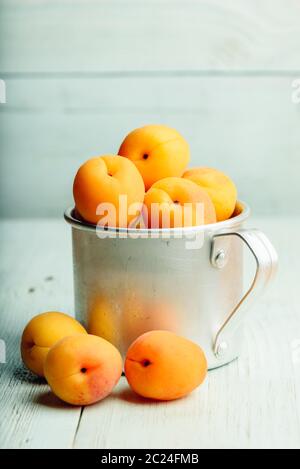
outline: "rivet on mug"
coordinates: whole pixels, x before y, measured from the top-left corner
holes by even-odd
[[[222,358],[226,353],[228,349],[228,344],[225,342],[221,342],[218,346],[217,348],[216,355],[218,358]]]
[[[226,252],[222,249],[218,251],[213,261],[215,267],[219,268],[220,269],[224,267],[227,261],[227,259]]]

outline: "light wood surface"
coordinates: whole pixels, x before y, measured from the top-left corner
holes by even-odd
[[[0,216],[60,216],[59,208],[71,203],[70,188],[75,170],[82,161],[97,154],[116,152],[121,141],[128,131],[147,123],[162,123],[176,127],[191,143],[192,165],[211,165],[228,172],[236,181],[240,190],[240,197],[246,199],[255,209],[257,214],[300,213],[300,205],[296,203],[300,160],[298,156],[300,105],[292,102],[292,82],[300,77],[300,6],[298,0],[85,0],[50,0],[0,0],[0,78],[6,81],[7,103],[0,106]],[[278,197],[279,187],[285,196]]]
[[[300,447],[300,358],[299,281],[300,269],[293,242],[300,228],[300,218],[276,218],[251,219],[249,225],[262,229],[270,238],[278,250],[280,262],[279,273],[274,285],[252,310],[246,322],[245,346],[239,360],[223,368],[210,372],[204,385],[185,399],[169,403],[150,403],[140,399],[130,392],[124,378],[110,397],[96,405],[82,409],[64,405],[51,394],[44,383],[32,377],[22,366],[19,354],[20,333],[30,318],[40,312],[53,309],[73,313],[71,249],[70,228],[61,220],[3,220],[0,224],[0,255],[1,259],[0,280],[0,338],[6,343],[7,363],[0,365],[0,448],[223,448]]]
[[[300,214],[300,205],[293,202],[298,199],[298,188],[300,133],[300,105],[292,102],[292,77],[254,77],[250,78],[222,77],[207,77],[143,78],[129,77],[125,78],[65,79],[12,79],[7,82],[7,104],[0,106],[0,139],[1,157],[0,214],[11,217],[24,216],[61,216],[61,208],[72,204],[72,180],[78,167],[87,159],[95,155],[118,152],[120,143],[129,131],[147,123],[164,123],[178,129],[191,145],[191,166],[211,166],[227,172],[237,183],[240,198],[248,201],[258,214],[295,213]],[[283,194],[279,198],[279,187]]]
[[[300,7],[298,0],[145,0],[141,2],[137,0],[64,0],[56,3],[51,0],[0,0],[1,11],[0,33],[2,54],[0,64],[1,71],[7,73],[77,73],[120,71],[126,72],[223,70],[238,71],[284,71],[299,70],[300,29],[299,20]]]

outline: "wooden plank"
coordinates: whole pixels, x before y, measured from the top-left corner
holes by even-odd
[[[299,130],[300,106],[292,102],[292,81],[295,76],[285,77],[250,78],[220,77],[143,78],[129,77],[122,79],[55,79],[7,80],[7,104],[0,106],[0,146],[1,156],[0,215],[5,216],[60,216],[66,206],[72,204],[72,180],[77,168],[85,159],[98,154],[117,152],[120,143],[127,132],[136,127],[153,122],[162,123],[176,127],[190,141],[192,157],[191,165],[203,165],[214,166],[230,174],[237,184],[241,198],[247,200],[257,214],[300,214],[300,206],[294,202],[298,199],[298,187],[300,134]]]
[[[257,0],[253,1],[243,0],[146,0],[142,2],[135,0],[72,1],[68,0],[57,2],[50,0],[0,0],[0,71],[7,74],[76,72],[87,73],[142,71],[217,71],[224,70],[261,72],[299,70],[300,30],[299,17],[300,9],[298,0]]]
[[[0,448],[71,448],[80,416],[81,409],[66,406],[49,393],[49,389],[43,380],[35,379],[22,365],[19,350],[20,337],[23,329],[31,317],[43,311],[56,310],[73,313],[73,295],[72,290],[70,233],[62,220],[49,222],[42,220],[35,222],[18,220],[0,224],[0,255],[1,259],[0,276],[1,281],[0,300],[0,337],[6,343],[6,364],[0,363]]]

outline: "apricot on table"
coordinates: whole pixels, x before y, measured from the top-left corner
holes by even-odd
[[[104,339],[93,335],[77,335],[64,338],[51,348],[47,356],[45,363],[45,376],[54,394],[62,400],[73,405],[88,405],[104,399],[112,390],[119,380],[122,373],[122,359],[120,354],[116,348],[110,343]]]
[[[159,400],[171,400],[183,397],[191,392],[203,382],[207,373],[207,362],[204,353],[200,347],[196,344],[187,339],[168,331],[152,331],[146,333],[141,336],[132,344],[128,350],[125,362],[125,374],[129,384],[136,393],[144,397]]]
[[[56,342],[65,337],[76,334],[88,334],[81,324],[73,318],[63,313],[57,312],[46,312],[34,317],[25,328],[22,336],[21,345],[21,353],[23,361],[27,368],[36,374],[43,377],[44,375],[44,363],[49,350]]]
[[[76,209],[83,219],[91,223],[115,227],[127,227],[129,222],[139,215],[142,207],[145,191],[143,179],[134,164],[128,159],[115,155],[106,155],[88,159],[79,169],[75,177],[73,187],[73,192]],[[137,204],[133,213],[129,213],[127,209],[125,210],[120,201],[120,196],[127,196],[126,203],[128,207],[133,204]],[[107,212],[106,208],[107,204],[111,204],[112,208],[115,208],[115,213],[111,210]],[[104,204],[102,213],[97,209],[100,204]]]
[[[136,165],[142,176],[147,190],[157,181],[164,178],[174,176],[181,177],[190,159],[190,152],[188,143],[179,132],[174,129],[164,125],[148,125],[134,130],[127,135],[121,145],[118,154],[128,158]]]
[[[202,167],[187,170],[184,174],[183,177],[195,183],[209,194],[214,205],[215,206],[217,221],[222,221],[230,218],[234,211],[237,200],[237,190],[235,185],[231,179],[221,171],[212,168]]]
[[[170,177],[158,181],[154,184],[145,195],[144,204],[144,215],[146,208],[146,220],[148,220],[148,227],[155,228],[169,228],[215,223],[216,219],[215,208],[208,194],[195,183],[186,179],[174,177]],[[188,220],[188,214],[183,207],[190,211]],[[190,203],[189,207],[185,205]]]

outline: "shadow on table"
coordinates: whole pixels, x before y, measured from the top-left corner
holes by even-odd
[[[80,408],[80,406],[73,406],[62,401],[57,397],[49,390],[34,396],[33,397],[33,401],[34,403],[44,407],[59,409],[69,409]]]
[[[151,399],[147,399],[137,395],[129,388],[127,389],[123,389],[120,391],[115,393],[115,398],[125,401],[132,404],[155,404],[156,402],[155,400]]]
[[[131,404],[138,405],[146,405],[159,406],[168,403],[168,406],[172,405],[176,405],[177,402],[181,401],[181,402],[187,399],[189,399],[189,395],[186,396],[179,399],[177,399],[170,401],[161,401],[153,399],[148,398],[144,398],[136,394],[129,388],[127,389],[123,389],[120,391],[114,394],[114,399],[119,399]]]
[[[37,385],[45,385],[47,381],[43,378],[37,376],[32,373],[23,366],[21,364],[20,366],[16,366],[13,372],[13,375],[16,380],[22,383],[25,383]]]

